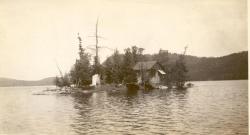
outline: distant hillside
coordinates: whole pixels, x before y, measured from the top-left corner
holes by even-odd
[[[186,58],[187,64],[189,71],[190,80],[233,80],[244,79],[248,79],[248,53],[249,52],[245,51],[244,52],[236,53],[231,54],[226,56],[213,58],[204,58],[206,57],[201,58],[189,56]]]
[[[49,85],[54,85],[54,81],[55,77],[49,77],[41,80],[33,81],[31,81],[19,80],[7,78],[0,78],[0,87],[18,86],[34,86]]]
[[[228,55],[220,57],[200,57],[186,55],[185,59],[188,71],[189,69],[188,75],[190,80],[231,80],[248,79],[248,52],[246,51],[242,51],[244,52],[235,53]],[[172,65],[178,57],[178,54],[169,54],[169,60],[171,64]]]

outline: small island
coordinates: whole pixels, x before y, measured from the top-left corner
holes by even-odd
[[[113,54],[109,57],[101,64],[98,55],[99,49],[103,47],[98,45],[98,21],[97,19],[96,27],[96,31],[95,35],[96,41],[94,50],[95,50],[94,62],[91,65],[91,55],[85,51],[88,47],[83,45],[82,40],[78,32],[79,50],[79,57],[76,61],[69,73],[63,74],[58,65],[57,66],[60,76],[55,78],[55,85],[59,87],[59,90],[66,90],[67,92],[62,93],[71,93],[77,91],[86,90],[90,91],[99,90],[104,88],[108,89],[117,90],[125,89],[129,91],[134,91],[142,89],[144,90],[161,89],[185,89],[192,86],[192,83],[185,84],[188,78],[187,74],[188,70],[185,64],[185,56],[187,49],[187,45],[185,48],[183,53],[179,55],[177,60],[170,65],[168,56],[169,52],[165,50],[160,49],[158,54],[157,54],[149,58],[147,54],[143,54],[144,49],[136,46],[132,46],[129,48],[124,49],[124,54],[121,54],[117,49],[113,49]]]

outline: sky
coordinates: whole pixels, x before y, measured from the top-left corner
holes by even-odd
[[[175,53],[182,53],[186,45],[188,45],[187,55],[191,55],[208,57],[212,56],[216,57],[230,54],[236,52],[247,50],[247,0],[66,0],[0,0],[0,77],[6,77],[27,80],[38,80],[47,77],[58,75],[57,63],[63,72],[68,72],[78,57],[78,47],[77,32],[83,39],[83,47],[95,44],[95,40],[92,36],[94,35],[97,18],[99,18],[99,35],[103,37],[99,41],[99,46],[106,46],[113,49],[118,49],[122,54],[124,49],[133,45],[140,47],[145,48],[144,53],[154,54],[158,52],[160,48]],[[111,55],[113,51],[109,49],[100,49],[101,61],[104,61],[106,57]],[[87,49],[86,51],[94,55],[91,50]]]

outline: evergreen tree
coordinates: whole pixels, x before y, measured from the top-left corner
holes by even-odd
[[[105,74],[106,76],[105,81],[108,83],[114,83],[118,84],[122,82],[123,78],[123,75],[121,70],[122,66],[122,59],[121,55],[120,55],[118,50],[115,50],[114,54],[106,60],[105,65]]]
[[[108,83],[117,83],[115,84],[122,83],[132,83],[137,81],[136,74],[136,73],[133,69],[133,68],[137,62],[142,61],[143,57],[142,53],[144,49],[143,48],[139,48],[135,46],[130,47],[132,48],[128,48],[124,50],[125,54],[123,55],[119,54],[119,52],[120,51],[116,50],[113,55],[106,60],[105,65],[105,81]]]
[[[136,74],[134,70],[133,71],[133,67],[135,64],[135,60],[132,53],[130,48],[126,48],[128,49],[125,49],[125,52],[123,62],[123,71],[124,79],[123,77],[124,83],[132,83],[137,81]]]
[[[109,84],[113,83],[113,79],[114,81],[113,76],[112,68],[113,66],[112,57],[110,57],[106,60],[105,65],[105,82]]]
[[[81,39],[79,36],[78,38],[80,42],[79,45],[79,59],[77,59],[75,63],[70,72],[71,80],[72,82],[78,86],[80,86],[89,85],[91,82],[91,72],[90,59],[90,55],[87,53],[85,51],[82,47],[81,43]]]
[[[172,76],[171,78],[178,88],[183,88],[187,79],[187,73],[188,71],[186,67],[184,59],[184,55],[180,55],[178,60],[176,61],[175,65],[172,70]]]
[[[137,62],[142,61],[143,61],[143,55],[142,55],[144,48],[139,48],[136,46],[132,46],[131,49],[132,57],[133,61],[132,65],[135,65]]]
[[[122,57],[120,55],[118,50],[115,50],[115,51],[112,58],[113,58],[113,69],[112,67],[113,71],[113,77],[114,81],[116,84],[121,83],[122,83],[123,78],[123,74],[121,68],[122,70]]]

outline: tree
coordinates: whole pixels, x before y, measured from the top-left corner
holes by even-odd
[[[130,48],[126,48],[128,49],[125,49],[125,52],[123,62],[123,73],[124,77],[123,79],[125,83],[132,83],[137,81],[136,74],[134,70],[132,69],[135,64],[135,59],[133,58],[135,58],[132,53]]]
[[[114,83],[118,84],[122,82],[123,78],[122,69],[121,71],[122,65],[122,59],[121,55],[120,55],[118,50],[115,50],[114,54],[106,60],[105,65],[105,74],[106,76],[105,81],[108,83]]]
[[[113,80],[113,74],[112,70],[113,64],[111,57],[107,59],[105,63],[105,82],[109,84],[112,83],[113,83],[114,78]]]
[[[124,50],[125,54],[123,55],[120,54],[118,50],[115,50],[114,54],[105,61],[105,81],[108,83],[117,83],[115,84],[122,83],[132,83],[137,81],[136,73],[133,69],[136,63],[143,60],[143,56],[142,53],[144,49],[143,48],[139,48],[135,46],[130,47],[132,48],[127,48]]]
[[[70,81],[69,76],[70,75],[66,74],[65,75],[61,77],[57,77],[57,75],[54,81],[54,84],[59,87],[61,88],[64,87],[70,87]]]
[[[143,55],[142,54],[144,50],[144,48],[140,48],[136,46],[132,46],[131,49],[131,51],[133,59],[133,63],[132,64],[134,65],[138,62],[143,60]]]
[[[61,87],[59,88],[63,87],[62,83],[61,78],[60,78],[56,76],[55,81],[54,79],[54,84],[59,87]]]
[[[73,83],[79,85],[77,86],[88,85],[91,83],[91,69],[89,61],[89,57],[90,57],[89,55],[84,53],[84,55],[78,60],[76,60],[76,62],[73,67],[70,73],[71,74],[71,78]]]
[[[175,65],[172,70],[172,76],[171,78],[174,83],[175,83],[178,88],[183,88],[187,79],[187,73],[188,71],[186,67],[184,59],[184,55],[180,55],[178,60],[176,61]]]
[[[118,50],[115,50],[114,54],[113,55],[113,69],[112,67],[113,71],[114,76],[113,74],[113,76],[114,82],[118,84],[119,83],[121,83],[123,79],[122,66],[122,57],[120,55]]]
[[[90,54],[86,53],[84,49],[82,47],[81,43],[81,39],[78,35],[79,43],[79,59],[77,59],[75,63],[70,72],[71,80],[72,82],[78,86],[80,86],[89,85],[91,82],[91,73],[90,58]]]

